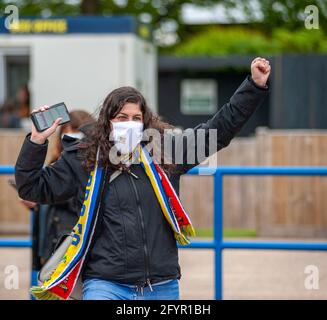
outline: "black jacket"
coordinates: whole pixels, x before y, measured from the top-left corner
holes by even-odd
[[[173,233],[161,210],[149,180],[140,165],[133,164],[130,169],[139,177],[138,179],[126,172],[117,177],[108,187],[102,200],[101,221],[98,225],[95,236],[87,256],[83,271],[83,278],[94,277],[131,284],[144,284],[148,279],[153,283],[168,279],[181,278],[181,273],[178,258],[178,251]],[[78,141],[68,138],[64,139],[65,148],[60,158],[55,164],[42,168],[47,150],[47,142],[41,146],[29,141],[29,134],[24,142],[15,167],[15,175],[20,197],[24,199],[41,203],[59,203],[75,196],[81,209],[85,188],[89,174],[82,168],[81,161],[83,156],[78,146]],[[268,93],[268,89],[256,86],[250,77],[247,77],[231,98],[212,118],[192,129],[184,130],[184,136],[199,132],[198,129],[204,129],[207,138],[206,143],[207,155],[227,146],[257,108],[261,105]],[[176,134],[173,141],[177,146],[177,150],[181,150],[184,156],[177,173],[169,178],[178,194],[180,176],[204,159],[199,159],[193,164],[186,164],[185,161],[190,150],[196,148],[196,140],[188,139],[186,144],[181,134]],[[217,150],[208,150],[209,129],[218,129]]]

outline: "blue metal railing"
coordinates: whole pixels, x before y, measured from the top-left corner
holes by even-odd
[[[268,250],[272,249],[277,250],[327,250],[327,243],[315,242],[304,242],[252,241],[227,241],[223,239],[223,177],[227,175],[239,175],[246,176],[250,175],[259,176],[269,175],[288,176],[327,176],[327,167],[230,167],[222,167],[216,168],[204,168],[196,167],[187,172],[187,174],[196,175],[214,175],[214,236],[213,241],[192,241],[188,246],[179,246],[179,248],[206,249],[213,249],[215,252],[215,299],[219,300],[222,299],[222,277],[223,273],[222,266],[222,253],[223,249],[263,249]],[[0,239],[0,247],[21,247],[32,248],[32,240],[7,239]],[[0,174],[14,174],[14,166],[0,166]],[[36,280],[36,272],[32,270],[31,275],[31,284],[34,285]]]
[[[222,267],[222,253],[223,249],[258,249],[291,250],[327,250],[327,243],[312,242],[281,242],[273,241],[269,242],[265,241],[227,241],[223,239],[223,177],[227,175],[239,175],[246,176],[250,175],[259,176],[267,175],[290,176],[327,176],[327,167],[241,167],[224,166],[217,168],[204,168],[196,167],[187,172],[188,174],[195,175],[214,175],[214,237],[213,241],[194,241],[183,248],[206,249],[214,249],[215,253],[215,299],[219,300],[222,299],[222,288],[223,284],[222,279],[223,272]]]
[[[16,239],[12,238],[4,239],[6,238],[1,238],[0,241],[0,247],[6,247],[31,248],[32,246],[32,240],[30,239]],[[10,165],[0,165],[0,175],[14,174],[14,166]]]
[[[0,247],[9,247],[14,248],[12,247],[21,248],[31,248],[32,246],[32,239],[16,239],[12,238],[4,239],[6,238],[1,238],[0,241]],[[10,165],[0,165],[0,175],[10,174],[14,174],[14,166]]]
[[[28,239],[4,238],[0,238],[0,248],[28,248],[32,248],[33,243],[32,240],[32,236]],[[14,174],[14,166],[10,165],[0,165],[0,175],[10,174]],[[37,284],[37,271],[32,269],[31,267],[30,280],[30,286],[38,285]],[[32,224],[33,226],[32,221],[34,217],[33,211],[31,209],[31,226]],[[31,295],[31,299],[33,299],[32,297]]]

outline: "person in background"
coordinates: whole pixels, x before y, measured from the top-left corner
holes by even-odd
[[[0,112],[0,127],[3,128],[12,128],[16,129],[21,128],[21,124],[20,117],[17,111],[17,107],[14,99],[7,99],[1,107]]]
[[[95,120],[91,114],[86,111],[82,110],[75,110],[70,112],[70,122],[63,125],[59,128],[57,136],[53,143],[55,146],[51,151],[47,157],[46,162],[50,164],[56,161],[59,157],[63,149],[65,142],[76,138],[80,140],[85,137],[85,136],[92,127],[95,122]],[[64,140],[62,139],[66,136]]]
[[[17,92],[13,98],[8,98],[3,105],[0,110],[0,127],[5,128],[22,128],[28,130],[31,125],[31,121],[29,116],[30,112],[30,95],[27,84],[25,84],[19,88]]]
[[[30,93],[27,84],[24,84],[23,86],[19,88],[16,94],[15,101],[16,99],[17,111],[18,115],[20,119],[20,128],[24,129],[26,131],[30,127],[31,123],[30,116],[29,118],[30,112]]]

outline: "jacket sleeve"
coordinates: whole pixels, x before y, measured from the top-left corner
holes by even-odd
[[[203,161],[208,157],[223,148],[229,145],[231,141],[241,129],[258,107],[261,106],[269,92],[268,86],[264,87],[257,86],[249,75],[239,87],[227,103],[223,105],[215,115],[206,122],[198,125],[194,128],[189,128],[178,134],[173,134],[171,156],[171,160],[179,166],[181,175],[186,172]]]
[[[42,145],[34,143],[30,140],[30,134],[28,134],[24,141],[15,166],[15,178],[19,196],[25,200],[36,202],[42,204],[53,204],[63,202],[76,195],[77,189],[76,179],[74,177],[74,173],[69,163],[68,152],[64,151],[55,163],[45,167],[43,167],[48,147],[48,140]]]

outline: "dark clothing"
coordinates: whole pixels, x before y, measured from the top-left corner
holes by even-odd
[[[153,283],[181,277],[177,247],[173,232],[163,214],[149,180],[140,165],[132,164],[131,171],[137,175],[138,179],[126,172],[123,173],[110,183],[102,200],[102,219],[92,243],[83,270],[83,278],[95,277],[130,284],[144,284],[148,278]],[[66,145],[60,159],[54,164],[42,169],[47,149],[47,143],[40,145],[32,143],[27,135],[17,161],[15,175],[20,197],[27,200],[43,203],[59,203],[75,196],[81,208],[85,189],[89,174],[81,166],[82,152],[78,147],[78,141],[66,139]],[[179,170],[169,178],[178,195],[180,175],[199,163],[199,159],[193,164],[186,164],[187,154],[194,151],[197,147],[195,138],[188,139],[184,144],[185,137],[204,129],[206,138],[205,147],[208,156],[229,144],[231,140],[240,130],[253,113],[257,107],[261,105],[268,93],[268,89],[256,86],[249,76],[241,85],[231,98],[211,119],[193,129],[185,130],[183,134],[175,134],[173,141],[177,148],[183,155],[183,162],[178,166]],[[209,129],[217,129],[218,133],[216,150],[209,150]],[[173,151],[172,158],[177,157]]]
[[[137,175],[138,179],[125,171],[109,185],[104,210],[101,235],[96,241],[91,253],[89,262],[86,266],[84,277],[99,277],[104,276],[108,279],[114,279],[119,282],[126,283],[135,283],[141,280],[145,281],[149,276],[152,280],[162,280],[174,278],[180,274],[176,242],[171,228],[164,216],[151,185],[145,172],[140,165],[135,164],[131,166],[131,171]]]
[[[73,228],[78,221],[79,213],[79,209],[76,205],[74,197],[63,203],[51,205],[38,205],[38,213],[36,217],[38,220],[39,225],[38,244],[38,255],[41,260],[42,258],[42,264],[49,259],[57,247],[66,236],[70,234]]]

